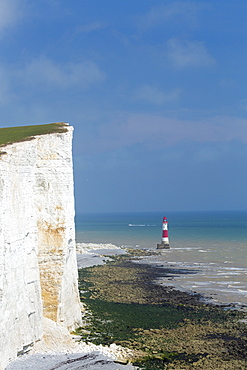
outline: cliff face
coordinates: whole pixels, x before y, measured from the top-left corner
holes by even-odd
[[[1,148],[0,163],[0,369],[4,369],[7,363],[31,345],[42,337],[42,316],[47,317],[71,329],[81,324],[81,317],[80,304],[77,285],[77,268],[75,247],[74,206],[72,156],[72,127],[63,125],[63,132],[57,132],[35,136],[30,140],[8,144]]]

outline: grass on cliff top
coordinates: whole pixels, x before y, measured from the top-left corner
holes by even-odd
[[[54,133],[62,133],[67,131],[67,124],[63,122],[58,122],[60,123],[56,123],[37,125],[24,126],[4,128],[0,128],[0,146],[3,146],[7,144],[11,144],[11,143],[24,141],[32,139],[32,137],[39,135],[42,135]]]

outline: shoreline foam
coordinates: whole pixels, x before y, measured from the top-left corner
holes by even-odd
[[[76,246],[77,257],[77,261],[78,269],[92,266],[96,265],[100,265],[104,264],[108,260],[110,260],[110,256],[120,254],[126,253],[126,250],[111,243],[104,244],[102,243],[77,243]]]

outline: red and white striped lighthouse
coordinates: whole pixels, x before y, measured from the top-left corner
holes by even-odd
[[[162,227],[162,235],[161,244],[157,244],[157,248],[160,249],[165,248],[169,248],[169,244],[168,227],[168,222],[166,217],[163,218]]]

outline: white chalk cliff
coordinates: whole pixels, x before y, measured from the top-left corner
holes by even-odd
[[[9,362],[36,342],[41,339],[43,330],[42,317],[47,317],[71,330],[81,325],[81,313],[77,282],[77,269],[75,243],[73,173],[72,156],[72,140],[73,128],[65,123],[53,124],[54,132],[37,134],[22,141],[17,142],[13,141],[1,145],[0,150],[0,370],[4,369]]]

